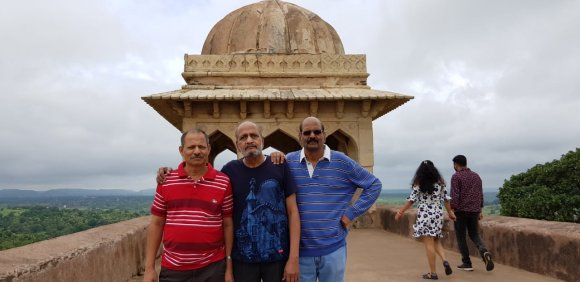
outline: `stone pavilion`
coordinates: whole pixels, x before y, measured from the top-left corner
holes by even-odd
[[[285,153],[300,149],[298,138],[299,124],[306,116],[315,116],[321,119],[325,125],[328,145],[333,149],[342,151],[371,171],[374,166],[372,121],[386,114],[414,97],[373,89],[367,85],[366,55],[362,54],[346,54],[339,36],[333,27],[311,11],[290,3],[274,0],[268,0],[244,6],[228,14],[213,27],[207,37],[200,55],[185,54],[183,77],[186,83],[178,90],[148,96],[141,98],[182,132],[197,127],[204,129],[209,135],[212,146],[210,161],[214,160],[216,155],[225,150],[236,152],[234,130],[240,121],[247,119],[262,125],[264,130],[265,148],[272,147]]]

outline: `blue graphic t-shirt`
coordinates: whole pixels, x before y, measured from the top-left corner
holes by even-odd
[[[232,251],[232,259],[248,263],[261,262],[270,262],[287,260],[289,253],[289,228],[285,202],[286,198],[296,192],[296,187],[292,178],[287,164],[274,165],[268,155],[266,159],[259,167],[249,168],[244,165],[242,160],[231,161],[224,166],[221,171],[230,177],[234,201],[233,221],[234,225],[234,243]]]

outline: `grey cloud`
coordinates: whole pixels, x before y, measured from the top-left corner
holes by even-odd
[[[552,160],[580,145],[579,84],[580,52],[577,47],[580,36],[580,4],[575,1],[487,1],[482,3],[465,1],[314,1],[300,0],[295,3],[313,11],[335,27],[342,39],[346,52],[367,54],[370,87],[416,96],[413,100],[374,122],[375,173],[380,176],[386,188],[407,188],[419,161],[432,159],[447,179],[452,175],[451,158],[456,154],[466,154],[473,169],[482,174],[486,188],[497,188],[512,174],[521,172],[534,165]],[[141,96],[178,89],[184,83],[181,77],[183,53],[198,54],[211,27],[229,12],[255,1],[102,1],[10,2],[0,11],[0,32],[9,44],[0,44],[0,129],[2,141],[0,149],[0,188],[118,188],[141,189],[154,187],[153,178],[158,166],[175,166],[180,159],[177,151],[179,132],[141,100]],[[215,164],[219,168],[235,154],[223,153]]]

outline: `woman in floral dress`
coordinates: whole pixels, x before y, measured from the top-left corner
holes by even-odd
[[[450,209],[449,198],[445,189],[445,183],[438,170],[431,161],[425,160],[419,165],[412,182],[412,191],[405,205],[397,211],[395,218],[398,222],[406,210],[416,203],[418,208],[416,221],[413,227],[413,237],[418,238],[424,243],[430,271],[422,276],[425,279],[437,280],[436,267],[436,254],[440,257],[443,262],[445,272],[448,276],[452,273],[452,269],[446,259],[444,251],[441,244],[443,221],[443,202],[448,213],[450,219],[455,220],[455,216],[452,210]]]

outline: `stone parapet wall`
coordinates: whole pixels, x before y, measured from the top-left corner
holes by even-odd
[[[578,264],[580,260],[580,224],[547,221],[499,216],[486,216],[480,222],[480,235],[489,251],[493,253],[494,261],[529,271],[569,281],[576,281],[580,275],[580,268]],[[412,233],[412,226],[415,222],[416,214],[416,209],[409,210],[399,222],[394,221],[394,216],[399,206],[379,206],[377,209],[376,220],[384,230],[410,237]],[[444,226],[444,237],[442,241],[444,247],[458,252],[453,223],[446,219]],[[472,256],[479,257],[476,248],[468,238],[469,247]],[[478,261],[472,261],[477,265]]]
[[[0,251],[0,281],[22,281],[26,282],[45,281],[126,281],[144,270],[145,244],[149,217],[147,216],[96,228],[16,248]]]
[[[144,268],[145,246],[149,216],[134,219],[52,239],[0,252],[0,281],[127,281],[142,272]],[[568,281],[576,281],[580,274],[580,270],[577,266],[580,259],[580,224],[554,222],[498,216],[487,216],[480,223],[480,233],[489,250],[493,253],[495,262]],[[394,222],[394,215],[398,207],[392,206],[380,206],[367,215],[373,218],[366,218],[365,224],[358,224],[356,228],[365,227],[377,227],[410,238],[416,213],[413,209],[407,212],[400,222]],[[454,251],[458,251],[452,222],[445,221],[443,246]],[[469,245],[473,256],[478,257],[474,245]],[[476,268],[479,262],[474,260]],[[483,269],[483,263],[479,266]]]
[[[281,86],[302,87],[306,85],[310,87],[331,86],[341,87],[356,86],[366,88],[368,75],[366,68],[366,55],[320,54],[255,54],[199,55],[185,55],[185,66],[182,75],[188,85],[201,86],[213,86],[220,87],[227,86],[244,87]]]

